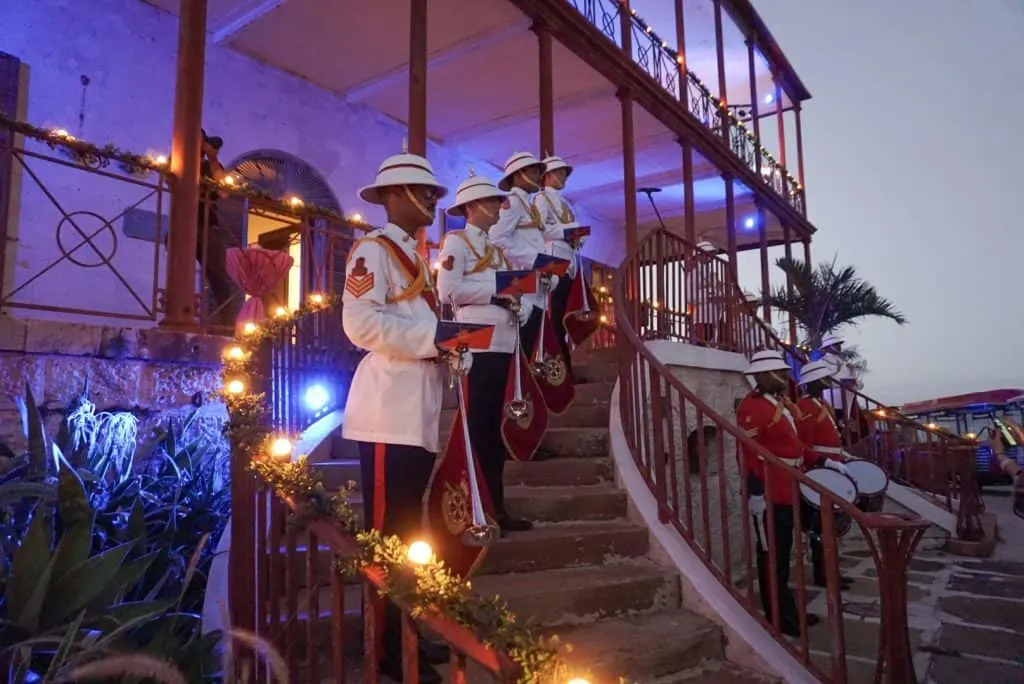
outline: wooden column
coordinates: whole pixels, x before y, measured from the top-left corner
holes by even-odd
[[[774,91],[774,99],[775,99],[780,163],[785,169],[787,162],[785,131],[783,101],[783,92],[776,79],[773,75]],[[785,175],[780,171],[780,179],[782,186],[782,192],[783,196],[787,196],[787,186],[788,182]]]
[[[684,4],[683,0],[675,0],[674,4],[675,8],[676,24],[677,52],[678,53],[677,62],[679,65],[679,101],[683,103],[684,107],[688,106],[688,90],[687,86],[688,80],[688,71],[686,59],[686,50],[685,27]]]
[[[695,215],[694,180],[693,157],[693,149],[688,141],[680,140],[682,151],[682,159],[684,199],[684,237],[691,247],[695,246],[697,242]]]
[[[17,226],[16,217],[9,216],[11,204],[10,200],[12,189],[14,168],[13,159],[14,133],[4,127],[0,132],[0,302],[6,290],[5,271],[7,260],[7,242],[16,236],[9,235],[9,222],[13,217]],[[20,88],[20,80],[21,62],[16,57],[0,52],[0,111],[12,119],[17,119]]]
[[[726,114],[728,101],[726,76],[725,72],[724,39],[721,0],[714,0],[714,20],[718,78],[718,95],[721,105],[720,115],[721,127],[721,134],[728,144],[730,137],[729,119]]]
[[[788,261],[792,259],[791,231],[788,224],[783,224],[785,257]],[[794,346],[797,344],[797,327],[795,318],[791,315],[789,317],[789,330],[790,344]],[[788,297],[792,300],[793,292],[793,285],[792,280],[787,273],[786,289]]]
[[[427,0],[410,0],[409,84],[408,129],[408,149],[410,153],[426,157],[427,149],[427,31],[428,11]],[[427,226],[417,233],[417,251],[423,259],[429,259]]]
[[[764,320],[771,324],[772,318],[771,308],[768,301],[771,290],[767,240],[766,220],[764,208],[759,201],[756,205],[756,219],[758,223],[759,239],[759,252],[760,260],[763,316]]]
[[[760,145],[759,102],[759,94],[757,88],[755,44],[751,38],[746,41],[748,56],[748,75],[751,105],[751,120],[754,137]],[[761,173],[762,155],[758,149],[755,153],[755,169],[759,178]]]
[[[630,0],[620,0],[621,4],[619,13],[620,17],[620,31],[621,37],[620,46],[630,62],[632,62],[633,47],[632,34],[632,17],[630,9]]]
[[[811,258],[812,260],[811,251],[810,239],[808,238],[803,242],[804,250],[804,260],[809,266],[811,263]]]
[[[625,204],[624,208],[625,222],[627,255],[632,256],[638,247],[637,200],[634,129],[633,100],[630,92],[625,89],[620,89],[617,94],[621,104],[624,198]]]
[[[728,175],[722,175],[725,185],[727,240],[727,248],[729,260],[729,277],[732,282],[726,286],[725,292],[729,292],[728,287],[732,284],[738,285],[736,218],[734,190],[732,177]],[[726,316],[725,339],[726,345],[731,348],[736,341],[736,303],[730,299],[726,301],[725,310]]]
[[[797,172],[797,176],[800,186],[799,191],[802,195],[802,203],[803,213],[806,217],[806,198],[805,187],[804,164],[802,137],[801,105],[798,101],[794,106],[795,112],[795,128],[797,151],[797,161],[798,167]]]
[[[547,25],[542,22],[538,21],[533,23],[532,30],[536,33],[538,40],[539,89],[540,153],[542,159],[549,155],[555,154],[554,125],[553,45],[551,33]]]
[[[180,0],[177,64],[170,169],[174,177],[170,206],[170,223],[167,251],[165,297],[165,314],[160,326],[179,329],[194,329],[196,325],[196,245],[199,238],[198,214],[199,210],[202,120],[207,4],[207,0]]]

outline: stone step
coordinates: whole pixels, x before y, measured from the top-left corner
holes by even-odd
[[[584,404],[578,404],[574,403],[561,415],[549,413],[548,428],[569,428],[608,427],[610,406],[606,403]],[[440,427],[441,443],[445,444],[456,415],[456,408],[442,410],[440,418]]]
[[[650,550],[647,529],[624,520],[608,521],[541,525],[528,532],[511,533],[497,541],[488,551],[482,572],[489,574],[529,572],[604,563],[613,558],[636,558],[644,555]]]
[[[614,382],[618,377],[618,365],[615,363],[607,363],[595,362],[587,358],[583,363],[578,363],[574,361],[573,370],[575,381],[577,385],[582,384],[605,382]]]
[[[572,354],[574,364],[588,364],[593,363],[608,364],[615,365],[618,361],[618,349],[614,347],[609,348],[595,349],[576,349]]]
[[[710,620],[681,609],[671,609],[656,613],[605,620],[575,628],[567,627],[558,630],[559,637],[573,647],[567,658],[571,672],[584,671],[591,674],[590,682],[614,682],[625,676],[626,681],[648,683],[666,676],[677,676],[682,672],[701,665],[709,659],[722,657],[724,653],[724,640],[721,630]]]
[[[596,619],[630,613],[652,612],[678,608],[680,604],[680,584],[678,575],[667,571],[647,559],[639,559],[628,562],[508,574],[476,576],[471,582],[475,590],[485,596],[500,595],[520,620],[550,625],[572,623],[587,618]]]
[[[545,434],[542,443],[542,447],[558,456],[569,457],[604,457],[608,456],[609,432],[608,427],[590,427],[586,428],[570,427],[549,428]]]
[[[611,458],[557,458],[536,462],[521,462],[511,461],[506,464],[504,479],[507,486],[521,485],[530,486],[551,486],[555,487],[566,486],[593,485],[612,481],[614,474]]]
[[[607,404],[610,400],[614,384],[613,382],[590,382],[576,385],[573,405]]]
[[[653,684],[783,684],[783,679],[765,673],[748,670],[727,661],[718,659],[709,659],[692,668],[688,668],[682,672],[657,679]]]
[[[506,507],[512,515],[534,521],[549,522],[608,520],[625,517],[627,510],[627,499],[626,494],[609,483],[596,485],[561,487],[533,487],[519,486],[505,487]]]

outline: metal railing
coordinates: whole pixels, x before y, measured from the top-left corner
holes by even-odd
[[[768,341],[760,326],[743,329],[743,304],[735,297],[712,298],[701,294],[700,277],[722,273],[714,258],[703,255],[669,232],[657,231],[648,235],[621,267],[614,288],[617,342],[619,353],[619,407],[626,440],[639,471],[656,499],[660,521],[673,527],[731,595],[810,671],[824,681],[847,682],[849,677],[839,576],[839,529],[848,525],[862,538],[879,578],[881,605],[876,681],[915,682],[907,627],[906,568],[929,523],[896,515],[864,512],[825,489],[757,445],[733,422],[711,407],[651,352],[646,340],[667,335],[658,312],[647,335],[641,329],[651,325],[651,308],[643,309],[655,292],[662,302],[693,302],[711,307],[700,318],[713,319],[715,310],[724,317],[713,329],[717,337],[706,340],[696,322],[683,326],[683,340],[747,353]],[[787,513],[770,505],[767,512],[767,539],[756,540],[748,504],[745,474],[747,459],[763,459],[770,501],[773,474],[786,480],[794,501],[800,501],[800,488],[816,493],[822,500],[817,519],[822,543],[825,587],[814,587],[802,558],[812,511],[794,505],[793,542],[798,560],[793,567],[797,616],[801,637],[791,638],[782,635],[784,602],[774,581],[780,569],[769,563],[765,580],[769,618],[763,617],[756,558],[759,545],[771,559],[778,545],[774,518]],[[822,593],[828,612],[816,650],[808,633],[808,599]],[[724,295],[730,292],[727,279],[709,288],[724,286]],[[666,277],[666,270],[679,272]]]
[[[680,58],[654,30],[632,13],[629,18],[629,43],[632,61],[642,70],[663,90],[684,104],[689,114],[715,135],[723,139],[723,143],[777,195],[791,205],[798,214],[806,216],[804,187],[767,149],[751,130],[747,128],[720,97],[716,97],[704,82],[681,64]],[[620,49],[625,49],[621,16],[623,5],[615,0],[564,0]],[[681,92],[680,83],[685,84],[685,92]]]

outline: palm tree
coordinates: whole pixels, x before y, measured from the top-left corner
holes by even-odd
[[[906,317],[888,300],[880,296],[873,286],[861,278],[852,266],[838,267],[835,261],[819,263],[816,268],[800,260],[784,257],[777,260],[776,264],[787,276],[792,285],[792,294],[782,285],[768,296],[769,305],[784,312],[794,319],[802,330],[808,345],[816,349],[824,336],[848,325],[856,326],[865,317],[883,317],[902,325],[907,322]]]

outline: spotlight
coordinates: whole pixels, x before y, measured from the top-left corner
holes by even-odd
[[[329,394],[326,388],[320,384],[314,384],[307,388],[304,397],[304,401],[309,409],[316,412],[322,409],[329,401]]]

